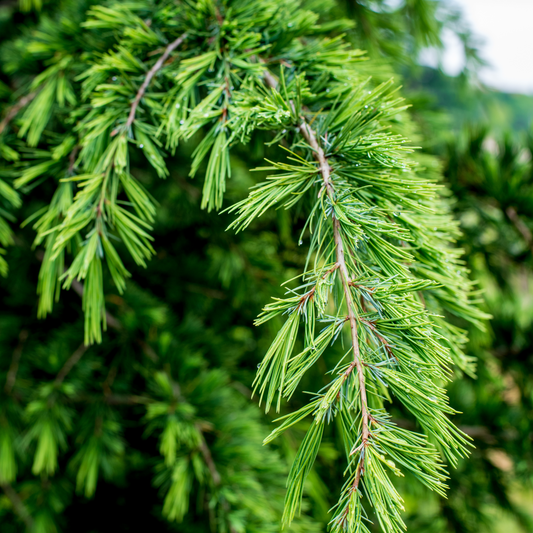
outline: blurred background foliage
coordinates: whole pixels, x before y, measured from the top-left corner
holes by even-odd
[[[83,320],[79,296],[71,290],[45,321],[37,320],[35,287],[39,268],[39,252],[32,248],[32,230],[19,224],[45,204],[46,186],[26,191],[24,203],[8,219],[15,231],[14,245],[7,248],[9,275],[0,281],[0,484],[0,524],[2,533],[73,531],[87,533],[148,530],[186,532],[212,531],[215,503],[205,508],[201,495],[207,490],[217,502],[238,508],[227,520],[229,531],[278,531],[286,473],[306,425],[296,426],[274,447],[261,447],[270,421],[249,398],[254,374],[275,330],[251,325],[275,289],[302,269],[305,258],[297,243],[299,221],[282,210],[266,215],[246,233],[225,232],[232,217],[200,210],[201,180],[187,178],[193,145],[182,146],[169,166],[170,176],[163,182],[142,160],[135,161],[133,171],[159,202],[155,232],[157,255],[144,270],[127,263],[133,279],[125,296],[109,295],[110,326],[102,344],[82,350]],[[533,532],[533,249],[533,97],[500,93],[479,84],[475,70],[483,63],[482,54],[460,13],[444,0],[361,1],[339,0],[328,18],[346,16],[356,23],[349,37],[389,73],[400,79],[421,133],[418,141],[424,151],[439,156],[446,180],[455,196],[455,211],[464,233],[460,243],[473,276],[483,293],[485,308],[493,317],[485,332],[470,330],[470,354],[478,357],[477,378],[463,376],[450,387],[451,404],[461,412],[455,422],[474,439],[476,450],[452,472],[446,500],[405,479],[400,482],[406,498],[406,520],[411,533]],[[307,499],[302,519],[290,529],[304,532],[325,531],[330,507],[342,482],[334,426],[326,437],[306,488]],[[40,0],[0,1],[0,33],[4,42],[26,35],[41,21],[62,11],[63,2]],[[226,206],[244,197],[260,176],[247,170],[263,162],[266,140],[258,136],[250,147],[233,155]],[[454,31],[464,44],[466,68],[457,78],[416,63],[420,51],[429,46],[442,50],[444,30]],[[162,465],[172,452],[164,438],[172,429],[167,412],[178,401],[181,410],[173,422],[190,435],[190,461],[197,465],[193,479],[180,474],[179,466],[169,478]],[[8,72],[10,45],[3,45],[0,78],[0,103],[3,119],[18,92]],[[10,177],[13,165],[3,153],[2,177]],[[78,363],[64,376],[63,367],[80,350]],[[163,496],[174,490],[173,507]],[[8,472],[14,456],[19,472]],[[398,410],[395,421],[408,425]],[[319,371],[305,379],[323,379]],[[321,2],[310,0],[303,3],[313,7]],[[53,394],[45,388],[55,382]],[[178,386],[170,376],[180,376]]]

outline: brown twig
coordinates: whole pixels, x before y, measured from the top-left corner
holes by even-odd
[[[84,403],[95,403],[104,402],[109,405],[143,405],[155,402],[154,399],[146,396],[114,394],[112,393],[103,395],[93,394],[79,394],[75,396],[66,398],[65,402]]]
[[[144,341],[140,340],[136,341],[142,349],[144,354],[149,358],[152,362],[157,363],[159,362],[159,357],[150,345]]]
[[[361,477],[364,473],[363,455],[359,461],[356,473],[355,479],[350,488],[351,493],[355,492],[358,488]],[[346,525],[348,515],[350,508],[349,504],[347,504],[342,514],[340,519],[340,523],[344,526]]]
[[[196,187],[190,184],[190,182],[180,177],[176,177],[175,180],[177,182],[181,189],[185,191],[189,195],[190,199],[194,201],[199,199],[202,194],[200,190]]]
[[[33,520],[28,510],[20,497],[17,493],[9,483],[1,483],[0,485],[4,491],[7,497],[10,501],[16,514],[17,514],[24,523],[29,530],[33,527]]]
[[[2,134],[5,129],[18,113],[19,111],[27,105],[35,98],[39,91],[36,90],[21,98],[17,103],[13,105],[4,118],[0,123],[0,134]]]
[[[77,364],[89,347],[82,343],[69,358],[65,363],[57,375],[54,381],[54,386],[59,387],[73,367]]]
[[[219,486],[221,482],[221,477],[217,469],[211,454],[211,452],[205,440],[202,429],[198,426],[200,425],[196,423],[196,427],[200,434],[200,450],[208,468],[211,474],[212,479],[215,486]]]
[[[346,264],[344,246],[340,231],[340,222],[333,216],[333,222],[334,238],[336,254],[336,261],[339,266],[340,275],[347,306],[351,332],[354,366],[357,370],[361,400],[362,432],[362,437],[363,445],[366,446],[369,435],[369,421],[366,390],[364,373],[362,366],[358,340],[357,321],[354,310],[355,308],[350,288],[351,279]],[[335,194],[333,184],[331,180],[330,167],[322,147],[318,143],[315,132],[303,119],[299,129],[313,151],[313,154],[319,165],[326,193],[333,203],[335,200]]]
[[[155,401],[151,398],[143,396],[111,394],[105,397],[106,403],[110,405],[141,405],[153,403]]]
[[[314,297],[317,287],[316,285],[301,297],[297,307],[298,311],[305,307],[307,301],[312,300]],[[335,265],[323,274],[320,279],[323,280],[329,275],[340,267],[339,263],[335,263]]]
[[[361,403],[362,431],[362,439],[363,451],[367,444],[369,433],[369,417],[364,373],[361,358],[358,339],[357,320],[354,310],[355,308],[350,288],[351,280],[345,260],[345,252],[340,229],[340,222],[332,215],[336,257],[348,311],[348,316],[350,324],[353,354],[353,362],[345,373],[347,379],[355,367],[357,370]],[[331,176],[331,170],[326,156],[317,139],[316,133],[302,116],[298,128],[301,133],[313,151],[313,155],[318,164],[323,183],[323,187],[331,202],[335,203],[335,191]],[[278,83],[273,75],[265,69],[264,78],[268,86],[276,88]],[[295,105],[291,102],[293,109]]]
[[[147,74],[146,77],[138,91],[134,101],[133,101],[127,121],[124,127],[124,130],[128,130],[134,122],[137,108],[139,104],[154,76],[162,67],[165,62],[174,49],[181,45],[188,35],[185,33],[169,44],[163,53]],[[116,128],[111,134],[112,137],[119,132],[121,128]]]
[[[525,223],[521,219],[516,211],[514,207],[510,206],[505,211],[508,217],[522,237],[523,237],[532,253],[533,255],[533,235],[531,231]]]
[[[118,370],[118,365],[114,362],[111,367],[106,378],[102,384],[102,388],[105,396],[109,398],[112,394],[111,386],[112,386],[117,374]]]
[[[29,334],[28,330],[24,329],[20,331],[19,337],[19,341],[13,353],[11,364],[8,372],[4,389],[7,395],[10,395],[13,389],[15,383],[19,365],[20,360],[24,346]]]
[[[79,151],[80,147],[79,145],[76,145],[72,150],[69,156],[69,160],[68,175],[72,175],[73,172],[76,165],[76,158]]]

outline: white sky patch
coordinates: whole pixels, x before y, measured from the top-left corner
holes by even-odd
[[[480,78],[487,85],[506,92],[533,94],[533,0],[454,0],[455,4],[461,8],[465,18],[473,33],[483,43],[480,48],[481,56],[490,64],[480,71]],[[451,75],[457,74],[464,66],[464,55],[457,39],[451,32],[445,36],[446,48],[442,61],[443,69]],[[432,51],[426,51],[422,56],[421,61],[432,66],[437,65],[437,55]]]

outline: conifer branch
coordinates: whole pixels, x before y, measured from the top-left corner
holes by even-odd
[[[124,130],[127,131],[134,122],[137,108],[148,87],[156,73],[161,69],[165,62],[173,51],[184,42],[187,37],[187,33],[183,33],[182,35],[167,46],[164,52],[148,72],[141,86],[138,91],[132,104],[128,118],[124,126]],[[111,132],[111,136],[115,136],[120,131],[120,127]]]
[[[195,426],[199,433],[200,439],[200,451],[210,472],[215,486],[221,485],[221,476],[217,469],[210,450],[205,440],[204,431],[200,423],[196,423]],[[110,404],[119,405],[127,405],[144,404],[153,401],[152,399],[130,396],[120,396],[109,394],[105,394],[105,401]],[[82,344],[67,361],[54,382],[56,386],[60,385],[68,373],[79,360],[88,347]],[[174,397],[178,400],[183,400],[180,385],[172,376],[169,368],[165,364],[164,371],[168,378],[173,390]],[[139,339],[137,342],[146,356],[154,363],[158,363],[160,359],[151,346],[143,340]],[[118,330],[122,329],[122,325],[119,320],[107,311],[107,323],[114,329]],[[81,298],[83,295],[83,284],[75,279],[72,285]]]
[[[399,172],[410,172],[410,161],[400,155],[402,139],[379,134],[384,105],[376,105],[384,95],[386,84],[372,91],[360,88],[347,95],[344,104],[324,107],[317,114],[318,126],[316,131],[303,115],[310,112],[304,103],[301,89],[307,82],[293,73],[281,74],[279,82],[271,73],[262,71],[264,83],[273,90],[264,106],[256,99],[251,99],[254,111],[266,114],[268,128],[278,133],[278,139],[288,140],[296,122],[296,132],[302,135],[318,168],[321,185],[316,203],[308,222],[312,237],[308,260],[315,260],[315,267],[304,274],[302,286],[288,291],[290,297],[266,306],[257,324],[286,313],[290,316],[274,340],[259,369],[255,383],[261,383],[261,397],[266,393],[266,410],[270,408],[274,394],[290,398],[305,373],[337,337],[346,321],[350,323],[352,360],[313,401],[284,420],[264,442],[269,441],[309,413],[315,420],[301,445],[289,476],[284,522],[290,523],[298,509],[304,481],[316,457],[324,426],[335,416],[340,416],[347,445],[348,468],[352,477],[343,490],[336,515],[331,522],[336,532],[350,528],[363,528],[364,515],[359,488],[364,477],[364,488],[384,530],[397,532],[404,527],[400,514],[402,499],[391,487],[387,473],[373,463],[382,461],[400,476],[394,461],[386,460],[380,451],[397,460],[438,493],[443,493],[445,476],[436,449],[415,432],[407,434],[393,424],[376,389],[385,386],[414,414],[425,430],[441,443],[445,454],[455,465],[456,457],[466,454],[466,440],[446,416],[454,412],[447,404],[445,391],[436,387],[428,377],[446,381],[445,368],[451,361],[446,348],[438,342],[445,339],[435,331],[431,316],[415,294],[433,285],[430,273],[419,275],[414,266],[417,251],[405,244],[419,238],[432,242],[431,228],[411,222],[410,215],[423,220],[422,193],[437,204],[434,185],[413,173],[404,177]],[[320,184],[315,179],[317,167],[296,152],[303,144],[296,139],[292,145],[290,163],[276,163],[268,169],[282,171],[260,186],[234,208],[240,214],[233,226],[244,228],[269,207],[285,204],[286,209],[296,203],[295,197]],[[333,280],[327,278],[338,269],[348,315],[343,319],[326,312]],[[305,316],[305,349],[299,354],[291,357],[300,316]],[[442,271],[443,263],[454,259],[454,253],[439,242],[439,253],[431,256],[436,268]],[[406,201],[411,209],[405,220],[394,220],[394,206]],[[431,462],[417,458],[412,449],[402,447],[406,441],[424,448]],[[316,336],[312,325],[317,318],[324,318],[332,324]],[[366,380],[370,380],[376,407],[369,409]],[[335,184],[326,150],[335,158]],[[343,386],[355,370],[357,374],[353,388]],[[355,289],[361,297],[362,316],[358,316],[359,303],[351,292]],[[359,340],[363,335],[367,342],[364,361]],[[452,275],[446,274],[455,295],[458,288]],[[370,433],[370,424],[378,424],[381,432]],[[410,199],[412,183],[421,188]],[[425,344],[426,355],[420,357],[416,352]],[[279,116],[287,118],[280,133]],[[473,316],[470,310],[465,301],[465,316]],[[333,90],[341,95],[342,87],[334,86]],[[376,192],[360,194],[367,187]]]
[[[332,215],[334,237],[336,257],[347,307],[350,326],[353,355],[353,362],[345,372],[346,380],[355,367],[356,368],[359,382],[359,391],[361,399],[362,433],[363,448],[367,445],[369,434],[369,417],[364,372],[362,365],[358,339],[357,320],[355,313],[355,308],[350,288],[351,280],[346,264],[344,247],[340,231],[340,222]],[[312,149],[315,158],[319,164],[325,190],[332,203],[335,203],[335,195],[334,186],[331,179],[329,164],[322,148],[318,142],[314,130],[302,119],[299,129]]]
[[[242,230],[273,207],[289,209],[301,201],[299,213],[307,217],[301,239],[310,239],[305,271],[288,286],[287,297],[267,305],[256,323],[286,318],[259,367],[253,390],[259,388],[268,412],[277,397],[276,410],[295,393],[307,372],[321,359],[337,361],[325,386],[296,413],[288,413],[265,442],[307,417],[314,417],[297,453],[288,478],[284,522],[291,522],[300,509],[305,481],[314,464],[326,429],[335,420],[345,450],[348,473],[330,529],[336,533],[347,530],[367,533],[363,495],[387,533],[402,533],[402,501],[389,476],[409,471],[438,494],[444,494],[446,474],[430,435],[452,462],[467,453],[465,437],[448,419],[453,412],[443,387],[450,364],[469,360],[462,352],[465,335],[441,318],[444,310],[466,320],[479,320],[480,314],[472,308],[459,252],[449,246],[456,235],[445,197],[430,172],[423,173],[403,135],[411,126],[391,83],[371,85],[360,67],[361,54],[340,38],[325,36],[317,14],[286,3],[276,19],[277,2],[265,0],[249,9],[219,11],[209,4],[155,4],[149,25],[145,13],[117,1],[91,8],[82,31],[105,29],[107,54],[82,48],[69,61],[49,68],[33,85],[44,87],[24,118],[30,146],[42,137],[50,146],[43,163],[20,162],[25,171],[17,183],[26,184],[45,173],[64,176],[48,208],[38,215],[36,245],[46,244],[46,252],[39,278],[40,317],[51,310],[63,287],[82,295],[87,343],[101,341],[106,324],[126,339],[133,325],[106,312],[104,288],[110,278],[122,294],[131,275],[120,256],[125,247],[138,267],[155,255],[152,232],[157,213],[152,180],[138,180],[130,171],[132,146],[137,146],[161,178],[168,175],[165,149],[174,152],[183,141],[200,139],[191,157],[191,177],[205,169],[201,207],[221,208],[231,168],[231,148],[239,142],[248,143],[259,130],[269,131],[290,155],[270,161],[272,174],[230,209],[239,214],[232,226]],[[147,358],[146,375],[155,397],[112,394],[113,370],[103,383],[103,398],[78,391],[66,401],[101,402],[90,407],[110,413],[109,405],[146,404],[148,425],[160,432],[161,486],[171,480],[162,513],[170,520],[181,520],[186,512],[195,475],[201,484],[209,481],[223,517],[240,504],[226,497],[224,462],[217,464],[206,441],[204,415],[196,410],[186,381],[178,384],[171,373],[188,378],[161,337],[161,356],[133,330],[130,339]],[[418,421],[426,436],[397,426],[391,419],[385,403],[392,397]],[[55,419],[57,451],[69,431],[67,411]],[[87,348],[79,346],[55,379],[60,385]],[[121,435],[97,412],[99,433],[118,443]],[[282,68],[278,79],[264,67],[266,50]],[[58,461],[38,461],[35,470],[53,472]],[[40,439],[40,426],[51,414],[44,410],[36,421],[33,438]],[[168,58],[191,35],[178,63]],[[182,35],[162,49],[161,35]],[[95,438],[95,415],[89,416],[89,439]],[[338,341],[350,325],[350,347]],[[430,291],[427,309],[420,291]],[[157,75],[153,96],[146,96]],[[303,335],[303,351],[294,353]],[[67,138],[58,147],[53,143],[63,135]],[[244,268],[252,263],[243,255]]]
[[[339,221],[332,215],[336,260],[340,275],[348,312],[353,352],[353,362],[345,372],[345,380],[349,377],[354,368],[358,371],[359,391],[361,399],[362,434],[363,448],[366,447],[369,435],[369,417],[364,372],[362,365],[359,344],[357,326],[357,319],[354,312],[355,308],[350,288],[352,282],[346,265],[344,247],[342,240]],[[300,119],[299,130],[311,148],[314,156],[319,165],[319,170],[323,183],[323,187],[333,205],[335,201],[335,190],[331,179],[330,166],[323,149],[318,142],[316,133],[302,116]],[[264,77],[268,86],[275,89],[278,84],[277,79],[266,69]],[[290,105],[295,110],[294,104],[291,100]]]
[[[357,373],[361,403],[361,451],[354,481],[350,489],[352,493],[357,491],[361,478],[364,474],[364,467],[365,449],[368,445],[370,420],[369,419],[368,405],[365,380],[358,340],[357,319],[355,312],[355,308],[351,291],[352,281],[346,265],[344,247],[340,231],[340,223],[333,213],[332,218],[336,258],[348,312],[353,354],[353,361],[345,372],[344,379],[348,378],[355,368]],[[299,129],[313,151],[314,156],[318,163],[323,182],[323,188],[333,204],[335,200],[335,192],[330,173],[330,166],[323,149],[319,144],[315,132],[303,118]],[[350,507],[348,503],[342,515],[342,522],[345,527]]]
[[[199,444],[199,449],[212,478],[214,486],[217,487],[221,484],[222,480],[221,476],[217,469],[210,450],[205,440],[204,429],[201,423],[196,423],[195,426],[198,431],[200,441]],[[149,398],[133,396],[126,396],[114,395],[109,393],[104,395],[106,403],[113,405],[131,405],[151,403],[153,400]],[[82,344],[67,361],[55,380],[54,384],[58,387],[75,364],[80,360],[82,355],[87,350],[88,346]],[[168,378],[172,388],[175,399],[179,401],[183,399],[179,383],[173,379],[168,365],[164,365],[163,369]],[[137,342],[146,356],[154,363],[158,363],[160,359],[151,346],[143,340],[139,339]],[[119,320],[106,311],[107,317],[107,322],[113,329],[122,330],[122,325]],[[82,297],[84,288],[81,282],[74,280],[72,285],[75,291]]]

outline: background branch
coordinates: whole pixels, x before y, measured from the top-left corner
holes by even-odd
[[[25,524],[28,529],[31,529],[33,526],[33,519],[30,514],[19,495],[17,493],[9,483],[1,483],[0,485],[13,506],[14,511]]]
[[[26,106],[35,98],[39,91],[34,91],[23,97],[14,105],[10,109],[3,120],[0,123],[0,134],[2,134],[5,129],[9,124],[13,120],[20,110]]]
[[[77,364],[83,355],[89,347],[82,343],[78,348],[69,358],[59,372],[56,377],[54,381],[54,386],[59,387],[73,367]]]
[[[533,255],[533,235],[528,227],[521,219],[516,211],[514,207],[510,206],[505,211],[508,217],[522,237],[523,237],[532,253]]]
[[[5,392],[9,395],[12,391],[16,380],[16,376],[18,371],[19,363],[25,343],[29,335],[29,331],[24,329],[20,331],[18,344],[13,353],[12,360],[7,376],[5,386]]]

